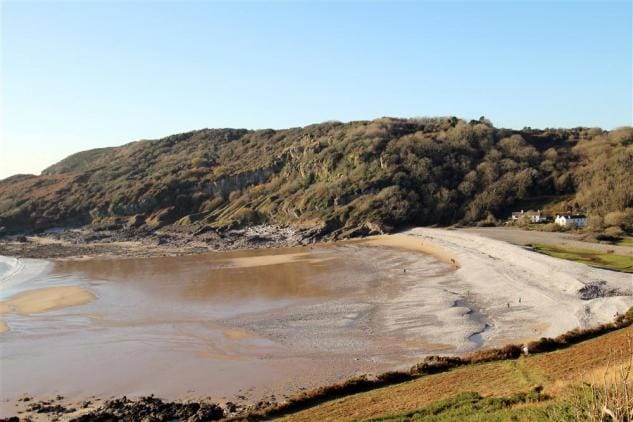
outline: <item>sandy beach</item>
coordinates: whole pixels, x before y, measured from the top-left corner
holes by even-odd
[[[11,312],[23,315],[34,314],[46,312],[87,303],[95,299],[94,294],[82,288],[75,286],[68,286],[66,287],[54,287],[38,289],[21,293],[14,296],[4,301],[0,302],[0,315]]]
[[[188,399],[212,396],[218,402],[232,400],[247,405],[265,397],[274,401],[307,388],[337,382],[354,375],[404,369],[430,354],[463,354],[482,348],[559,334],[570,329],[610,321],[614,315],[633,306],[633,277],[629,274],[607,271],[542,255],[513,244],[461,230],[416,228],[399,234],[295,248],[247,250],[175,257],[145,258],[100,258],[50,261],[20,260],[2,282],[16,291],[0,302],[1,319],[8,331],[2,332],[2,415],[8,415],[16,399],[27,393],[39,397],[60,394],[75,402],[93,396],[156,394],[169,399]]]
[[[487,343],[497,345],[512,339],[533,338],[539,336],[554,336],[575,327],[584,327],[610,321],[617,312],[623,312],[633,305],[633,275],[595,268],[582,264],[550,257],[532,251],[524,247],[463,230],[416,228],[403,233],[440,248],[459,262],[460,268],[455,272],[461,283],[455,286],[455,292],[466,298],[485,315],[492,327],[482,335]],[[593,286],[606,297],[598,297],[588,300],[581,298],[581,289]]]

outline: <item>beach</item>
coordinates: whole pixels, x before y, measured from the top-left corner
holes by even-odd
[[[247,250],[168,257],[106,257],[54,260],[19,259],[2,278],[0,317],[3,325],[1,359],[2,416],[11,414],[20,396],[50,397],[59,394],[72,403],[111,396],[155,394],[172,400],[210,398],[219,403],[233,401],[247,407],[261,400],[278,401],[309,388],[340,381],[359,374],[405,369],[430,354],[464,354],[483,348],[556,335],[576,327],[586,327],[611,320],[615,314],[633,306],[633,277],[539,254],[523,247],[462,230],[415,228],[399,234],[292,248]]]

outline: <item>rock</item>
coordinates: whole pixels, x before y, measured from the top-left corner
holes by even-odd
[[[257,235],[254,235],[249,237],[246,239],[250,242],[258,243],[262,242],[266,242],[271,240],[270,237]]]
[[[193,422],[204,421],[219,420],[224,417],[224,413],[223,409],[219,406],[215,404],[210,404],[201,406],[194,416],[190,417],[189,420]]]
[[[386,231],[384,227],[378,223],[368,221],[364,224],[363,228],[367,229],[369,235],[381,235],[385,233]]]
[[[615,288],[610,288],[606,286],[606,282],[602,280],[599,280],[594,282],[588,283],[584,286],[578,290],[579,295],[580,299],[585,300],[589,300],[601,297],[622,296],[629,296],[632,294],[631,292],[621,291]]]
[[[158,398],[152,396],[142,397],[137,400],[130,400],[125,396],[120,398],[107,401],[103,406],[73,420],[80,422],[97,421],[116,421],[120,420],[129,421],[170,421],[174,420],[198,422],[216,420],[218,420],[224,417],[224,411],[220,406],[214,403],[200,403],[192,402],[188,403],[170,402],[165,402]]]
[[[173,205],[172,207],[165,208],[158,211],[153,214],[146,220],[146,224],[151,227],[156,229],[166,225],[172,222],[176,219],[177,213],[176,209]]]
[[[73,412],[76,409],[70,409],[58,404],[56,405],[51,405],[50,402],[41,402],[37,403],[33,403],[27,407],[27,411],[34,412],[42,414],[60,414]]]
[[[126,225],[127,228],[134,228],[142,226],[145,222],[145,216],[137,214],[137,215],[132,216],[127,220]]]

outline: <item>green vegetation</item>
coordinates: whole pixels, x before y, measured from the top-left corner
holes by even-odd
[[[633,350],[629,338],[628,349],[619,353],[609,352],[609,360],[620,360],[620,364],[610,367],[608,362],[601,374],[600,381],[584,382],[570,385],[558,397],[554,398],[542,393],[543,385],[537,385],[531,391],[514,393],[509,397],[490,396],[486,398],[475,392],[463,392],[452,397],[432,402],[431,404],[415,410],[377,418],[366,419],[367,422],[450,421],[552,421],[630,421],[633,416],[633,400],[631,396],[631,362]]]
[[[268,419],[285,415],[292,419],[303,419],[302,409],[310,416],[312,406],[319,410],[319,405],[338,407],[336,399],[340,399],[339,404],[345,402],[346,397],[352,400],[356,397],[367,399],[362,395],[364,391],[371,397],[379,397],[389,405],[391,395],[384,393],[390,389],[400,385],[399,390],[406,391],[417,399],[418,394],[412,386],[426,384],[428,398],[437,393],[441,383],[452,392],[468,392],[469,386],[484,385],[488,389],[493,381],[482,375],[487,373],[498,382],[493,385],[495,389],[507,387],[514,395],[509,399],[502,399],[490,402],[482,401],[483,409],[504,410],[504,407],[521,402],[541,401],[548,397],[541,395],[541,384],[549,381],[547,371],[531,368],[521,345],[511,344],[498,348],[483,349],[462,357],[433,355],[425,357],[423,361],[411,367],[409,371],[395,371],[384,373],[374,377],[363,375],[349,379],[343,382],[305,391],[289,398],[285,402],[273,404],[267,407],[253,411],[248,415],[251,420]],[[527,347],[531,356],[548,354],[555,351],[563,351],[587,340],[629,327],[633,324],[633,307],[626,312],[614,318],[612,322],[586,328],[577,328],[564,333],[554,338],[542,338],[528,342]],[[387,413],[381,405],[371,415]],[[531,393],[523,394],[525,387],[533,388]],[[570,352],[568,357],[578,357],[577,352]],[[330,413],[328,419],[340,419],[341,413],[336,418]],[[321,418],[309,416],[306,420],[317,420]],[[345,413],[345,418],[350,419],[349,409]],[[463,411],[459,400],[457,411]],[[555,357],[548,364],[557,361]],[[402,397],[408,403],[412,400]],[[597,351],[593,350],[591,354],[595,355]],[[372,405],[374,400],[370,398]]]
[[[92,224],[114,226],[132,225],[152,229],[170,224],[222,226],[264,223],[287,224],[315,230],[317,236],[344,237],[390,230],[408,225],[495,224],[519,204],[549,204],[559,209],[586,208],[592,217],[592,227],[619,235],[633,229],[633,185],[628,182],[633,161],[633,127],[609,131],[585,128],[532,130],[497,129],[484,118],[468,122],[452,117],[409,119],[385,118],[347,123],[331,122],[283,130],[205,129],[166,137],[158,140],[134,142],[124,146],[79,152],[46,169],[41,176],[19,176],[0,181],[0,233],[39,230],[57,226]]]
[[[386,417],[367,419],[367,421],[378,422],[440,421],[502,421],[517,420],[546,421],[551,420],[550,415],[553,411],[552,406],[528,406],[515,407],[519,404],[539,403],[549,398],[536,392],[518,393],[507,398],[501,397],[489,397],[485,398],[474,392],[464,392],[454,397],[436,402],[430,405],[414,411]],[[575,420],[570,414],[568,420]]]
[[[587,385],[578,386],[567,391],[563,397],[553,400],[548,396],[535,391],[516,393],[508,397],[483,397],[475,392],[464,392],[448,399],[440,400],[417,410],[384,417],[366,419],[365,422],[399,422],[448,421],[520,421],[543,422],[555,420],[572,422],[580,420],[593,421],[618,420],[629,421],[633,404],[621,387],[630,388],[630,382],[619,380],[618,384],[609,383],[606,389],[602,385],[598,387]],[[603,410],[604,406],[617,417],[609,418],[608,413]]]
[[[577,248],[565,246],[557,246],[541,244],[536,244],[532,247],[537,251],[555,257],[579,262],[598,267],[631,273],[633,273],[633,258],[629,256],[618,255],[613,253],[604,253],[594,250]]]
[[[593,421],[616,420],[629,420],[633,412],[631,365],[633,354],[632,333],[633,307],[610,323],[586,329],[575,329],[553,339],[544,338],[529,343],[530,356],[516,355],[517,345],[475,353],[462,362],[460,358],[437,357],[429,359],[413,368],[411,374],[423,369],[425,373],[412,379],[362,392],[353,391],[347,396],[331,395],[325,400],[314,400],[310,393],[304,395],[304,406],[297,406],[296,402],[284,411],[283,405],[254,417],[284,416],[283,421],[342,420],[475,420],[479,421],[498,420],[563,421],[586,420]]]
[[[616,245],[620,246],[624,246],[633,247],[633,237],[626,237],[616,242]]]

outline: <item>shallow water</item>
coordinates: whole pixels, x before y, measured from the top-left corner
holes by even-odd
[[[453,307],[455,299],[445,288],[455,281],[450,267],[418,252],[353,243],[349,244],[285,249],[228,252],[180,257],[60,261],[24,260],[10,267],[24,266],[13,273],[5,269],[0,291],[2,298],[30,289],[55,286],[80,286],[96,294],[96,300],[86,304],[33,315],[2,314],[1,318],[11,329],[0,335],[0,395],[6,403],[25,393],[38,396],[60,394],[70,397],[154,394],[169,398],[197,397],[230,398],[242,394],[253,400],[274,392],[280,398],[299,389],[338,381],[358,373],[377,372],[410,365],[427,353],[459,351],[463,344],[445,339],[465,339],[480,328],[478,322],[469,320]],[[436,330],[452,318],[465,322],[438,340]]]

